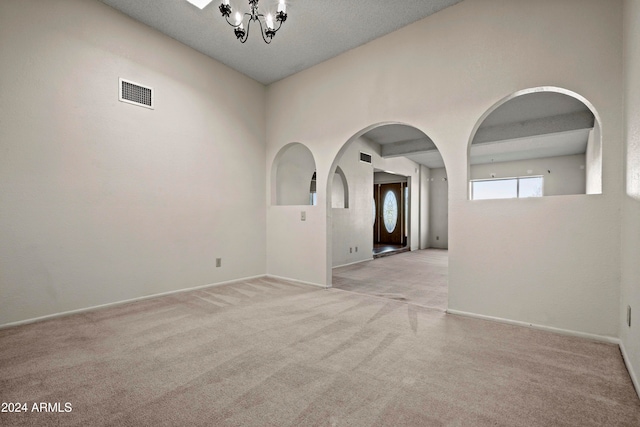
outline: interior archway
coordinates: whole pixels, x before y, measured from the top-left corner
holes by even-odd
[[[415,251],[416,256],[421,249],[440,248],[442,257],[446,259],[448,244],[448,190],[445,164],[434,142],[423,132],[415,127],[402,123],[393,122],[372,125],[355,134],[341,148],[330,167],[327,182],[327,194],[333,196],[336,170],[342,171],[341,176],[348,185],[348,209],[336,209],[329,196],[327,203],[327,263],[329,286],[345,289],[343,280],[349,269],[381,268],[386,261],[373,261],[376,224],[376,217],[380,219],[377,229],[400,233],[400,242],[388,252],[394,253]],[[376,278],[389,277],[380,272],[372,275],[369,280],[359,281],[371,287],[366,293],[401,299],[445,310],[447,302],[446,287],[444,297],[435,304],[418,297],[421,278],[415,279],[416,289],[395,289],[393,281],[387,280],[388,288],[382,289],[376,285]],[[385,221],[380,208],[374,206],[374,190],[386,185],[398,185],[399,192],[386,199],[395,201],[396,210],[392,218]],[[440,271],[445,287],[448,270],[445,260],[444,269]],[[414,263],[407,273],[418,273],[414,270],[421,268],[419,263]],[[383,200],[388,191],[382,190]],[[394,262],[400,262],[401,257],[396,257]]]
[[[471,135],[468,148],[468,196],[469,200],[536,197],[581,194],[602,194],[602,141],[599,117],[593,106],[583,97],[571,91],[555,87],[539,87],[519,91],[504,98],[492,106],[478,121]]]

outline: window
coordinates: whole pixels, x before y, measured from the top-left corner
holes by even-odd
[[[535,176],[533,177],[522,177],[498,179],[474,180],[471,181],[471,199],[476,200],[515,198],[543,197],[543,176]]]
[[[397,199],[393,191],[388,191],[385,196],[383,204],[384,214],[384,224],[386,229],[388,233],[393,233],[396,227],[398,218],[398,204]]]

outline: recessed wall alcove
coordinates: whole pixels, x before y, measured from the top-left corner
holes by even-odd
[[[342,169],[338,165],[335,172],[333,176],[333,183],[331,197],[331,204],[332,208],[343,209],[349,209],[349,188],[346,176]]]
[[[271,180],[271,205],[310,205],[314,204],[314,195],[316,164],[312,152],[304,144],[298,143],[290,143],[282,148],[275,157],[272,167]]]

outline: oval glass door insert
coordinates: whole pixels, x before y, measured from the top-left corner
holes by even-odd
[[[385,196],[383,204],[384,210],[384,224],[386,229],[388,233],[392,233],[395,229],[397,224],[398,214],[398,206],[397,199],[393,191],[388,191]]]

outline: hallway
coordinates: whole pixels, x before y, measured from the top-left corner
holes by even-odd
[[[365,262],[333,269],[333,288],[392,299],[431,308],[435,308],[443,311],[447,309],[448,293],[448,251],[440,249],[425,249],[384,257]]]

